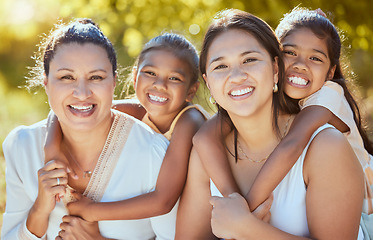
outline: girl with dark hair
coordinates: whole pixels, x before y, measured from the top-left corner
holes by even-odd
[[[210,194],[222,196],[214,183],[223,180],[209,174],[209,165],[205,165],[200,153],[192,150],[187,181],[181,200],[178,214],[176,234],[178,239],[213,239],[212,231],[218,237],[232,239],[302,239],[306,238],[327,239],[356,239],[358,235],[359,225],[364,192],[363,174],[359,162],[344,136],[330,125],[325,124],[315,130],[301,151],[300,157],[274,191],[270,224],[255,217],[243,197],[237,193],[225,198],[213,197],[209,204]],[[233,129],[224,139],[228,159],[226,168],[222,170],[230,173],[236,183],[239,193],[246,196],[268,157],[288,131],[293,122],[294,116],[288,113],[293,111],[293,102],[283,95],[284,87],[284,70],[280,45],[271,28],[260,19],[247,13],[236,10],[228,10],[222,12],[209,28],[205,36],[200,59],[200,69],[212,96],[224,111],[217,114],[231,123]],[[220,128],[213,131],[219,132]],[[347,198],[346,191],[350,194]]]
[[[136,61],[133,71],[133,80],[137,98],[140,105],[126,103],[126,101],[117,101],[114,108],[137,118],[152,128],[155,132],[163,134],[170,142],[159,175],[154,191],[118,202],[96,203],[83,196],[77,196],[79,200],[69,204],[68,208],[71,214],[79,216],[89,221],[141,219],[165,214],[177,208],[176,204],[181,194],[185,183],[190,152],[192,145],[192,138],[208,116],[201,106],[190,103],[199,86],[198,75],[198,55],[193,45],[185,38],[177,34],[165,33],[150,40],[144,47]],[[122,188],[118,185],[118,191]]]

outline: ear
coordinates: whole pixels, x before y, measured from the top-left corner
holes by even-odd
[[[132,70],[133,80],[135,90],[136,89],[137,77],[137,75],[138,71],[137,66],[134,66]]]
[[[279,69],[278,62],[278,57],[276,56],[273,63],[273,69],[274,79],[274,83],[277,84],[278,82]]]
[[[336,68],[336,65],[334,65],[329,71],[327,75],[327,80],[329,80],[333,79]]]
[[[207,78],[206,74],[203,74],[202,76],[205,82],[208,89],[210,90],[210,88]]]
[[[43,81],[44,87],[46,87],[48,83],[48,79],[45,73],[43,75]]]
[[[115,74],[114,79],[114,89],[116,86],[117,80],[118,76],[119,75]]]
[[[197,91],[199,87],[200,83],[199,81],[195,81],[197,82],[193,83],[191,87],[189,88],[188,93],[186,100],[187,102],[191,102]]]

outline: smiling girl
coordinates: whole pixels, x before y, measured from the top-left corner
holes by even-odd
[[[189,156],[192,145],[192,137],[208,116],[200,106],[190,104],[198,88],[198,55],[193,45],[183,37],[176,34],[166,33],[152,39],[146,43],[137,60],[133,72],[133,80],[137,98],[141,105],[131,104],[121,100],[113,108],[132,115],[148,125],[156,132],[164,135],[170,143],[162,164],[155,189],[148,193],[118,202],[96,203],[78,193],[72,193],[79,200],[68,204],[69,213],[83,218],[89,221],[141,219],[165,214],[177,208],[176,204],[185,184]],[[48,156],[52,156],[58,147],[58,128],[52,124],[52,132],[48,135],[46,151]],[[78,166],[72,166],[73,170],[83,178],[82,169]],[[120,186],[117,191],[121,191]]]

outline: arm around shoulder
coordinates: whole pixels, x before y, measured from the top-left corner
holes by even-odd
[[[216,239],[212,232],[210,223],[212,207],[209,202],[211,196],[210,191],[210,180],[204,169],[196,151],[192,149],[189,165],[188,174],[186,185],[182,194],[178,211],[176,226],[176,239],[180,240],[181,239]]]

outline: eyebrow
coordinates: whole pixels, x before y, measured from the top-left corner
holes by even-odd
[[[106,74],[107,71],[103,69],[95,69],[97,70],[93,70],[88,73],[92,74],[90,73],[101,72],[105,72]],[[75,71],[69,68],[61,68],[57,70],[57,72],[60,71],[68,71],[73,72]]]
[[[293,44],[283,44],[283,47],[292,47],[298,49],[299,47],[297,45]],[[320,50],[316,49],[311,49],[314,51],[319,53],[323,55],[327,58],[328,58],[327,54]]]
[[[187,76],[186,75],[185,71],[177,69],[176,70],[172,70],[172,72],[175,72],[183,76]],[[147,67],[151,67],[156,68],[156,66],[150,64],[146,64],[141,68]]]
[[[246,51],[240,54],[240,56],[242,56],[252,53],[260,53],[259,51],[251,50],[247,51]],[[212,59],[209,64],[210,65],[215,62],[218,61],[222,60],[224,57],[219,57]]]

